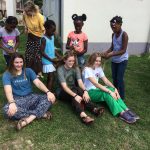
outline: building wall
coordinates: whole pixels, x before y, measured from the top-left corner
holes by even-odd
[[[150,32],[150,10],[149,8],[150,4],[150,0],[104,0],[106,1],[100,0],[62,0],[62,8],[61,12],[62,16],[62,25],[61,23],[62,31],[63,45],[65,48],[65,44],[67,40],[67,36],[70,31],[74,29],[73,22],[71,18],[72,14],[77,13],[75,14],[82,15],[84,12],[87,16],[87,21],[84,23],[83,32],[87,33],[89,41],[89,48],[88,50],[90,54],[93,51],[101,50],[101,51],[106,49],[110,47],[112,31],[111,30],[109,23],[112,17],[118,15],[123,17],[123,23],[122,28],[128,33],[129,39],[129,44],[128,48],[130,54],[140,54],[146,51],[147,46],[149,42]]]

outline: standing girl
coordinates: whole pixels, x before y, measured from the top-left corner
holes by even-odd
[[[121,119],[128,123],[132,123],[136,122],[137,118],[138,119],[140,118],[128,108],[120,97],[120,96],[117,90],[114,86],[106,77],[101,67],[101,57],[100,53],[94,53],[89,57],[87,65],[84,69],[83,72],[83,80],[85,87],[88,92],[92,102],[101,102],[105,101],[107,104],[110,110],[114,116],[119,115]],[[100,79],[104,82],[105,86],[99,83],[99,79]]]
[[[81,77],[80,71],[78,67],[76,67],[76,58],[75,54],[71,51],[69,51],[65,53],[64,58],[64,64],[57,69],[58,78],[60,83],[60,89],[57,90],[58,98],[61,100],[66,100],[70,102],[75,109],[77,113],[78,113],[81,119],[85,124],[89,124],[93,122],[94,120],[94,119],[90,117],[85,113],[84,108],[88,109],[89,110],[94,114],[96,115],[100,115],[103,113],[104,109],[102,108],[98,108],[93,104],[90,101],[90,99],[88,93],[83,84]],[[78,84],[77,86],[76,84],[76,80]]]
[[[46,73],[47,75],[47,86],[49,90],[52,90],[52,87],[54,79],[54,73],[56,70],[54,66],[53,67],[52,59],[55,58],[55,54],[54,39],[54,33],[56,29],[56,27],[55,22],[51,20],[47,20],[44,25],[45,29],[45,34],[41,40],[41,52],[43,57],[42,58],[43,69],[43,73]]]
[[[6,18],[5,26],[1,28],[0,29],[0,40],[1,40],[0,44],[0,48],[4,49],[3,50],[3,53],[7,66],[9,66],[9,64],[12,52],[13,53],[15,53],[19,45],[19,37],[20,33],[18,29],[16,27],[18,23],[17,18],[12,16],[8,16],[7,20]]]
[[[40,14],[38,8],[33,2],[29,1],[25,3],[24,7],[24,11],[23,18],[25,26],[25,30],[28,36],[26,47],[25,55],[25,59],[27,67],[31,68],[37,73],[35,74],[41,75],[42,69],[41,57],[40,46],[40,42],[42,35],[43,37],[44,31],[44,19],[43,15]]]
[[[83,22],[86,21],[86,15],[84,14],[81,16],[76,15],[78,14],[73,14],[72,17],[75,29],[75,31],[70,32],[68,36],[67,44],[66,45],[66,49],[74,50],[76,53],[78,61],[78,64],[80,68],[84,68],[83,67],[85,63],[84,55],[87,51],[88,44],[88,40],[87,36],[83,31],[82,33],[82,28],[84,24]]]
[[[110,21],[110,25],[113,31],[112,38],[112,42],[111,46],[107,51],[103,53],[103,55],[105,58],[109,58],[112,57],[112,62],[111,66],[112,70],[112,76],[114,85],[118,90],[121,97],[123,100],[125,97],[124,79],[124,75],[128,60],[128,54],[127,50],[128,40],[128,36],[126,32],[122,30],[121,25],[122,27],[122,18],[119,16],[114,16]]]

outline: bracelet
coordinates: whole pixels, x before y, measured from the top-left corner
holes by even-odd
[[[87,92],[86,88],[85,90],[82,91],[85,92],[86,91]]]
[[[14,103],[16,102],[14,101],[10,102],[9,103],[9,104]]]
[[[75,98],[77,95],[77,94],[73,97]]]
[[[46,94],[50,92],[49,89],[46,93]]]

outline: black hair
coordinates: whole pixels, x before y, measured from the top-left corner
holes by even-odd
[[[46,20],[44,24],[45,29],[48,29],[52,27],[53,26],[57,27],[56,26],[56,25],[54,21],[52,20]]]
[[[76,21],[80,20],[81,21],[86,21],[87,17],[86,14],[82,14],[82,16],[78,16],[77,14],[73,14],[72,16],[72,20]]]
[[[122,22],[122,17],[120,16],[117,16],[113,17],[110,21],[110,23],[117,23],[122,24],[123,20]]]
[[[16,17],[12,16],[8,16],[5,22],[7,24],[13,24],[18,25],[18,21]]]

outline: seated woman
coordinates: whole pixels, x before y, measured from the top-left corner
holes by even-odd
[[[75,54],[71,51],[67,51],[64,56],[64,64],[59,67],[58,66],[57,72],[59,81],[61,85],[59,90],[58,88],[57,92],[58,98],[61,100],[66,100],[72,103],[72,105],[80,116],[83,123],[88,124],[92,123],[94,120],[94,119],[90,117],[84,112],[84,108],[90,110],[93,114],[97,115],[101,115],[103,113],[104,109],[102,108],[98,108],[93,104],[90,101],[90,99],[88,93],[85,89],[85,88],[81,79],[81,76],[79,68],[76,65],[76,58]],[[77,87],[76,82],[77,80],[78,85]]]
[[[44,118],[51,119],[52,115],[51,114],[48,110],[51,105],[55,102],[55,97],[39,79],[37,78],[35,73],[29,68],[25,68],[24,60],[23,56],[18,53],[14,53],[11,58],[10,64],[8,69],[3,75],[3,79],[2,77],[4,88],[4,89],[8,102],[4,107],[4,114],[10,119],[16,119],[20,121],[17,124],[17,129],[19,130],[23,128],[25,126],[33,121],[34,119],[39,118]],[[41,95],[32,93],[32,82],[34,83],[36,87],[37,87],[46,94]]]
[[[138,119],[140,118],[128,108],[120,97],[120,96],[117,90],[114,86],[106,77],[101,67],[101,57],[100,53],[94,53],[89,57],[87,65],[84,69],[82,73],[83,77],[83,81],[86,89],[88,92],[92,102],[100,102],[105,101],[113,115],[114,116],[119,115],[121,119],[128,123],[132,123],[136,122],[137,118]],[[99,80],[100,78],[104,83],[107,86],[104,86],[98,82]]]

